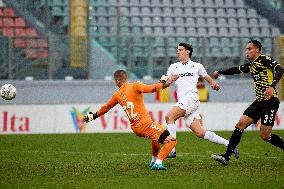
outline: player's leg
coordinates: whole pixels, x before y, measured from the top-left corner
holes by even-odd
[[[157,141],[152,140],[151,142],[152,148],[152,159],[149,165],[149,168],[151,168],[154,164],[157,159],[160,147],[161,144]]]
[[[178,106],[174,105],[176,106],[173,106],[167,114],[166,117],[167,128],[170,133],[174,139],[175,137],[176,139],[176,128],[175,121],[179,118],[183,117],[184,116],[186,111],[182,109]],[[170,154],[169,157],[172,158],[170,157],[175,157],[176,155],[175,147]]]
[[[279,100],[276,98],[271,98],[267,103],[264,109],[264,111],[261,120],[260,135],[263,140],[270,143],[275,146],[281,148],[283,151],[284,149],[284,142],[281,137],[277,136],[279,135],[272,134],[272,128],[274,124],[276,113],[278,111],[279,105]]]
[[[240,119],[237,124],[236,123],[235,129],[232,134],[228,144],[227,149],[224,155],[219,154],[221,155],[212,154],[211,157],[215,160],[220,162],[225,165],[227,165],[229,161],[231,156],[238,145],[241,139],[243,131],[252,123],[253,123],[253,119],[245,115],[242,115]]]
[[[162,148],[160,150],[158,154],[157,158],[155,162],[151,168],[153,170],[164,170],[166,169],[162,164],[163,161],[168,155],[171,151],[176,145],[176,139],[173,138],[170,134],[168,130],[166,129],[161,125],[153,122],[153,124],[148,127],[144,132],[144,136],[151,139],[153,142],[155,150],[153,151],[152,155],[157,155],[155,154],[157,149],[156,148],[158,147],[157,143],[162,144],[164,144]],[[152,148],[153,150],[153,145]]]

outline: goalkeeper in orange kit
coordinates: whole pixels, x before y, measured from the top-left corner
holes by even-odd
[[[152,170],[166,170],[162,163],[174,147],[176,146],[177,142],[170,134],[168,130],[158,123],[154,122],[151,118],[145,106],[143,97],[143,93],[153,93],[158,91],[164,88],[170,84],[170,83],[178,78],[176,75],[171,78],[162,77],[160,83],[149,85],[144,84],[141,82],[135,82],[131,83],[128,81],[128,77],[127,73],[123,70],[117,70],[114,74],[114,79],[116,84],[119,89],[115,91],[111,99],[96,112],[95,113],[89,112],[84,116],[84,121],[87,123],[103,115],[116,105],[120,104],[128,117],[131,125],[131,128],[136,135],[140,137],[149,138],[152,143],[152,159],[148,167]],[[164,144],[162,148],[160,150],[160,144]]]

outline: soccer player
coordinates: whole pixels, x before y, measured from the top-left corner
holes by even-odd
[[[220,75],[230,75],[244,73],[250,73],[254,81],[255,86],[256,100],[246,109],[238,122],[235,126],[235,130],[232,134],[225,154],[212,154],[211,157],[215,160],[227,166],[234,148],[238,145],[241,139],[243,133],[246,128],[253,123],[257,123],[258,120],[261,119],[260,133],[260,137],[265,141],[271,143],[271,144],[284,150],[284,141],[278,136],[272,133],[272,126],[273,128],[276,113],[279,107],[279,100],[277,96],[275,88],[284,73],[284,69],[275,61],[269,56],[261,54],[262,45],[259,41],[255,40],[250,40],[246,46],[246,55],[249,62],[245,64],[238,67],[234,67],[224,70],[215,71],[213,75],[216,79]]]
[[[192,130],[192,131],[197,137],[206,139],[212,142],[219,144],[228,145],[229,141],[219,136],[213,132],[205,130],[201,123],[201,118],[198,109],[200,103],[197,90],[197,83],[200,76],[203,78],[211,85],[212,89],[218,91],[220,87],[207,73],[203,65],[199,63],[195,62],[190,59],[193,52],[193,49],[191,45],[186,43],[180,43],[177,48],[177,54],[179,62],[174,63],[170,65],[167,72],[167,76],[171,77],[174,75],[179,75],[179,77],[174,83],[176,88],[178,101],[170,110],[167,114],[166,117],[167,128],[172,136],[176,139],[176,128],[175,121],[183,116],[185,121],[186,126]],[[168,157],[176,157],[176,152],[174,148]],[[236,147],[235,151],[236,159],[239,156],[237,148]]]
[[[103,115],[116,105],[120,104],[128,117],[131,125],[131,128],[136,135],[140,137],[149,138],[152,143],[152,160],[149,166],[151,170],[164,170],[167,168],[163,166],[162,162],[176,145],[177,142],[176,139],[171,136],[168,130],[161,125],[153,121],[145,107],[143,97],[143,93],[153,93],[158,91],[171,83],[175,78],[173,75],[172,79],[161,78],[161,82],[157,84],[147,85],[140,82],[129,83],[128,76],[126,72],[122,70],[117,70],[114,74],[115,83],[119,89],[115,91],[111,99],[96,112],[95,113],[89,112],[84,116],[84,121],[87,122],[91,121]],[[160,150],[160,144],[164,144],[162,148]]]

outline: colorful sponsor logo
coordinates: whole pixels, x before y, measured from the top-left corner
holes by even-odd
[[[75,127],[76,132],[83,133],[85,132],[87,128],[87,124],[83,121],[83,116],[86,115],[87,112],[90,111],[90,107],[89,107],[85,109],[81,112],[76,108],[74,107],[73,106],[71,111],[70,111],[74,127]]]

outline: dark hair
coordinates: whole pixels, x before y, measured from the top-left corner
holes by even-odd
[[[259,47],[260,52],[261,51],[262,45],[260,41],[251,39],[251,40],[248,41],[248,43],[253,43],[258,49]]]
[[[118,70],[114,72],[114,79],[120,81],[126,80],[128,77],[127,72],[123,70]]]
[[[185,49],[190,51],[189,56],[190,57],[191,57],[193,52],[193,48],[190,44],[186,43],[179,43],[179,46],[183,46]]]

